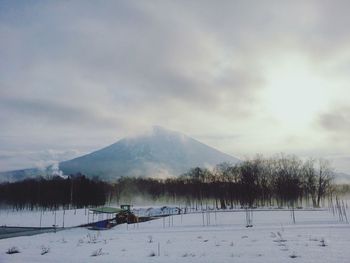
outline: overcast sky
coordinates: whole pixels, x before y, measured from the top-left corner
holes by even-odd
[[[240,158],[250,157],[258,153],[269,155],[282,152],[302,156],[326,157],[332,159],[338,171],[350,172],[350,15],[350,1],[246,1],[180,1],[6,1],[0,0],[0,171],[38,166],[77,156],[108,145],[123,137],[139,133],[155,125],[182,132],[222,151]]]

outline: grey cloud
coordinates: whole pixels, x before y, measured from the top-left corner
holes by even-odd
[[[0,143],[10,148],[14,141],[6,143],[3,136],[8,135],[20,136],[23,144],[30,148],[44,146],[40,139],[50,148],[81,144],[92,148],[114,140],[127,133],[157,123],[180,130],[185,129],[198,133],[210,126],[210,121],[216,119],[232,123],[247,122],[258,114],[259,96],[264,84],[263,71],[257,60],[263,54],[268,58],[276,50],[281,53],[295,50],[305,53],[322,64],[329,58],[344,51],[349,44],[350,18],[347,13],[349,5],[348,1],[306,1],[283,1],[265,1],[106,1],[99,3],[92,1],[59,1],[22,3],[9,1],[0,8],[0,109]],[[331,112],[320,116],[319,123],[327,130],[346,129],[349,116]],[[37,143],[25,143],[24,134]],[[221,138],[208,132],[213,141]],[[96,143],[98,137],[102,137],[100,144]]]
[[[318,120],[320,125],[326,130],[330,132],[341,133],[348,133],[350,129],[350,107],[348,106],[341,106],[339,107],[335,107],[329,111],[320,115]]]
[[[316,1],[279,1],[271,0],[269,1],[224,1],[219,4],[212,1],[190,1],[190,8],[186,7],[196,19],[198,21],[198,25],[204,28],[215,36],[225,46],[233,48],[236,47],[238,52],[244,52],[244,55],[251,59],[259,53],[274,50],[279,50],[282,52],[286,49],[302,50],[309,54],[311,58],[321,62],[342,50],[347,49],[350,41],[349,31],[350,23],[350,18],[347,14],[347,11],[350,7],[349,1],[338,1],[336,2],[328,0]]]
[[[9,98],[0,98],[1,105],[0,107],[7,115],[10,111],[13,115],[21,117],[27,116],[38,123],[36,124],[41,124],[45,123],[61,125],[75,125],[88,126],[92,127],[96,125],[115,126],[114,122],[120,124],[121,120],[115,117],[99,115],[99,113],[90,108],[81,108],[73,104],[67,104],[61,103],[57,100],[45,101],[37,99]]]
[[[243,135],[237,134],[218,134],[202,135],[198,134],[200,135],[194,135],[196,138],[208,140],[215,140],[213,141],[220,140],[234,140],[239,138]]]
[[[195,26],[186,24],[186,16],[184,22],[179,24],[177,16],[165,14],[161,15],[161,8],[152,12],[146,8],[142,11],[121,2],[121,8],[110,3],[115,9],[116,13],[112,16],[99,16],[86,7],[82,11],[83,15],[78,17],[72,13],[68,12],[68,16],[64,16],[65,21],[58,21],[50,18],[47,27],[36,26],[28,30],[34,30],[35,34],[28,36],[29,47],[35,50],[32,60],[38,64],[55,59],[55,74],[65,73],[65,69],[67,65],[83,78],[98,83],[102,86],[107,86],[116,99],[117,103],[136,104],[140,105],[140,101],[162,101],[166,103],[175,99],[187,102],[187,106],[201,106],[204,102],[209,103],[213,107],[223,100],[220,96],[220,89],[226,93],[224,98],[234,97],[238,112],[239,102],[245,102],[246,95],[251,89],[251,96],[258,85],[246,84],[247,80],[254,79],[254,73],[247,69],[228,70],[225,78],[226,83],[230,82],[239,85],[223,86],[222,81],[212,78],[204,71],[202,72],[200,63],[205,64],[202,58],[211,56],[205,46],[206,38],[210,33],[200,31]],[[43,42],[48,42],[51,44],[42,49],[36,37],[41,32],[45,33],[41,37]],[[58,22],[73,26],[63,30],[56,27]],[[249,77],[243,82],[240,73]],[[57,40],[61,45],[52,43],[52,39]],[[58,10],[64,12],[68,10],[63,8]],[[122,15],[125,11],[129,16]],[[85,17],[93,13],[92,17]],[[49,25],[53,33],[48,30]],[[56,67],[61,64],[63,68]],[[119,95],[123,100],[118,100]],[[57,54],[54,58],[51,54]],[[194,71],[190,75],[188,71]]]

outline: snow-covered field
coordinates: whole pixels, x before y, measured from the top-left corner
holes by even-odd
[[[218,212],[177,215],[134,225],[119,225],[111,230],[95,231],[82,228],[75,228],[54,233],[48,233],[34,236],[10,238],[0,240],[0,262],[138,262],[271,262],[350,262],[350,225],[339,221],[332,213],[326,210],[318,211],[307,211],[295,210],[296,223],[293,224],[290,211],[253,211],[253,227],[245,228],[246,213],[242,212]],[[66,211],[65,225],[74,225],[86,220],[85,210],[77,210],[75,216],[73,211]],[[13,223],[20,218],[24,219],[29,216],[28,222],[37,223],[37,214],[30,216],[30,212],[22,212],[22,216],[7,214],[1,211],[0,220],[14,218]],[[20,253],[12,254],[6,254],[7,250],[12,247],[17,247]],[[47,214],[44,221],[52,225],[52,214]],[[61,224],[62,219],[57,219],[63,215],[61,210],[56,216],[56,223]],[[0,221],[2,226],[6,221]]]
[[[0,210],[0,226],[14,226],[37,227],[52,227],[54,224],[58,227],[67,227],[76,226],[105,219],[107,218],[106,215],[94,215],[87,209],[58,210],[56,211],[34,211],[24,210],[14,211],[10,209],[6,210]]]

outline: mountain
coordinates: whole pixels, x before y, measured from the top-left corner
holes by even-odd
[[[231,156],[221,152],[198,141],[178,132],[170,131],[160,127],[154,127],[150,133],[142,136],[124,138],[109,146],[86,155],[70,160],[59,163],[58,167],[50,166],[44,169],[38,169],[34,168],[0,173],[3,182],[5,180],[13,181],[35,176],[55,173],[72,174],[80,172],[90,177],[98,176],[100,178],[106,180],[111,180],[124,176],[134,176],[159,177],[175,175],[179,175],[195,167],[211,167],[223,162],[237,163],[239,160]]]
[[[229,155],[223,153],[200,142],[178,132],[170,131],[160,127],[154,127],[150,134],[132,138],[125,138],[105,148],[91,153],[59,164],[59,168],[65,174],[70,174],[80,172],[89,176],[97,176],[109,180],[123,176],[157,176],[179,175],[194,167],[210,167],[222,162],[226,162],[237,163],[239,160]]]
[[[12,182],[27,179],[25,178],[29,178],[37,176],[45,176],[46,174],[45,172],[37,168],[28,168],[30,169],[26,169],[16,170],[10,171],[0,172],[0,182]]]
[[[336,172],[335,175],[335,183],[340,184],[349,184],[350,182],[350,175],[346,173],[338,172]]]
[[[62,171],[59,171],[57,164],[54,164],[44,168],[33,168],[17,170],[2,172],[0,172],[0,182],[11,182],[23,180],[28,178],[32,178],[40,176],[45,177],[49,175],[52,176],[63,176]]]

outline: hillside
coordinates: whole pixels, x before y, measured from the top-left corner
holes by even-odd
[[[198,141],[180,133],[167,130],[160,127],[154,127],[151,133],[139,137],[125,138],[109,146],[97,151],[91,153],[59,164],[59,168],[66,174],[81,172],[90,176],[98,176],[101,178],[109,180],[123,176],[159,176],[178,175],[185,172],[190,168],[198,166],[203,167],[210,167],[222,162],[226,162],[237,163],[238,159],[223,153]]]

